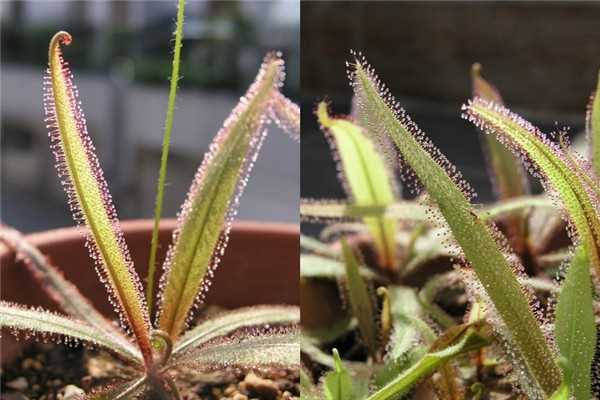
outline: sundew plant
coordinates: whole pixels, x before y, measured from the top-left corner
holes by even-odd
[[[318,105],[316,113],[338,163],[338,172],[348,195],[348,200],[302,200],[301,213],[305,222],[327,222],[319,241],[303,236],[301,260],[302,293],[322,299],[303,304],[303,351],[307,357],[301,374],[303,397],[335,400],[417,398],[460,399],[590,399],[598,395],[596,348],[596,331],[600,228],[600,201],[598,142],[600,135],[600,87],[592,97],[587,114],[588,155],[577,154],[564,131],[546,134],[504,106],[498,90],[481,76],[481,65],[475,64],[472,71],[473,97],[463,106],[462,115],[482,132],[482,145],[498,201],[484,206],[473,203],[475,193],[457,169],[407,115],[361,54],[353,53],[347,71],[354,94],[352,115],[345,117],[330,116],[326,102]],[[531,196],[526,173],[540,180],[545,193]],[[322,307],[309,307],[342,295],[324,317]],[[405,187],[415,194],[412,200],[400,196]],[[402,176],[403,186],[398,185],[396,176]]]
[[[200,303],[210,284],[210,280],[224,252],[238,203],[265,136],[267,125],[273,120],[295,137],[299,129],[299,108],[280,93],[285,75],[283,61],[277,53],[267,54],[256,78],[215,137],[196,174],[179,216],[172,243],[165,261],[154,313],[149,306],[153,299],[154,268],[151,267],[146,297],[130,255],[86,126],[72,75],[62,53],[61,45],[69,45],[73,38],[66,32],[58,32],[51,40],[49,48],[49,69],[44,81],[44,105],[52,151],[56,159],[57,170],[75,218],[87,238],[87,246],[119,319],[118,326],[105,318],[39,251],[29,244],[13,229],[2,229],[2,239],[16,250],[41,285],[68,315],[59,314],[6,302],[0,302],[0,325],[15,334],[69,344],[81,343],[108,350],[136,372],[109,386],[95,389],[86,399],[121,399],[137,397],[160,399],[180,398],[173,371],[182,366],[204,369],[213,369],[234,366],[249,368],[276,366],[293,368],[299,364],[299,341],[297,337],[298,308],[290,306],[258,306],[239,309],[193,324],[193,311]],[[169,139],[173,119],[173,108],[177,84],[184,10],[180,0],[178,14],[172,79],[156,215],[159,220]],[[150,257],[155,260],[157,224]]]

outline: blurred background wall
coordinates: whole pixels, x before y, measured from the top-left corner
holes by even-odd
[[[600,2],[430,2],[302,2],[301,7],[301,45],[302,119],[303,129],[301,159],[302,167],[301,192],[304,197],[343,197],[328,146],[317,126],[312,112],[318,100],[325,98],[331,101],[334,113],[348,113],[352,93],[347,81],[344,62],[350,60],[349,49],[362,51],[381,78],[415,121],[451,161],[456,164],[479,194],[476,201],[483,202],[493,198],[483,159],[478,133],[471,124],[460,119],[460,106],[471,95],[470,70],[472,63],[479,62],[483,65],[483,76],[498,87],[509,107],[521,113],[547,132],[565,125],[572,126],[572,135],[582,130],[589,96],[595,87],[600,65]]]
[[[42,109],[42,78],[47,62],[48,41],[57,30],[67,30],[74,36],[74,42],[63,51],[73,70],[91,134],[121,218],[152,217],[153,211],[171,67],[172,33],[175,25],[176,1],[4,1],[0,2],[1,22],[1,65],[2,179],[1,191],[2,221],[25,231],[72,225],[72,220],[53,166]],[[167,218],[175,216],[208,145],[237,101],[252,81],[265,53],[274,49],[282,51],[286,61],[287,77],[284,92],[296,101],[299,93],[299,3],[289,1],[209,1],[187,0],[181,72],[168,172],[164,214]],[[299,145],[272,126],[241,202],[238,218],[274,221],[298,222]]]

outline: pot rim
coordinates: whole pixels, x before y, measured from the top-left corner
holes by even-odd
[[[86,228],[83,226],[70,226],[23,234],[32,245],[38,246],[43,244],[46,247],[58,243],[62,243],[72,241],[78,241],[84,239],[83,233]],[[299,226],[292,223],[274,222],[264,222],[252,220],[233,221],[232,229],[239,233],[246,234],[252,233],[264,235],[299,235],[300,231]],[[145,232],[153,230],[154,219],[129,219],[120,221],[120,227],[124,233]],[[171,231],[175,229],[178,221],[174,218],[161,219],[160,226],[160,231]],[[13,251],[6,246],[0,246],[0,256],[9,254]]]

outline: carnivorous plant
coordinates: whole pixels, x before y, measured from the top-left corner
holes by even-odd
[[[590,140],[590,159],[577,153],[564,133],[548,135],[505,107],[497,89],[481,77],[479,64],[472,67],[473,97],[463,107],[463,118],[473,122],[485,135],[482,142],[499,201],[485,206],[471,204],[475,193],[458,171],[407,115],[362,55],[354,53],[347,72],[354,92],[353,111],[349,117],[330,116],[325,103],[318,104],[317,117],[332,147],[349,200],[302,200],[301,213],[305,221],[329,222],[321,235],[322,241],[302,237],[301,273],[303,293],[329,299],[339,292],[343,298],[339,313],[331,311],[325,322],[311,316],[320,310],[303,307],[303,351],[309,360],[301,376],[305,398],[384,400],[420,393],[420,398],[459,399],[486,399],[509,394],[525,399],[589,399],[594,395],[592,363],[595,350],[600,233],[600,187],[597,174],[600,103],[600,86],[589,107],[587,129]],[[401,172],[405,186],[415,192],[416,199],[402,199],[396,187],[396,173]],[[545,195],[531,195],[525,172],[541,180]],[[319,387],[314,385],[319,369],[314,364],[330,368]],[[339,288],[326,282],[341,282]],[[357,334],[360,340],[349,340]]]
[[[296,326],[299,321],[299,309],[292,306],[260,306],[237,309],[192,325],[194,312],[210,285],[210,280],[224,252],[238,203],[265,136],[267,124],[274,121],[295,137],[299,129],[299,108],[279,92],[285,76],[283,60],[276,52],[266,56],[254,81],[214,139],[197,172],[178,218],[178,223],[163,268],[154,321],[147,303],[153,300],[153,272],[150,273],[146,298],[131,258],[104,178],[89,135],[71,72],[63,56],[61,45],[69,45],[73,39],[68,32],[58,32],[49,43],[49,69],[44,80],[44,106],[52,151],[55,157],[58,174],[65,189],[74,217],[87,239],[87,245],[101,280],[105,285],[120,322],[117,326],[100,314],[75,285],[67,281],[56,267],[14,230],[4,227],[1,232],[2,240],[14,248],[45,290],[67,315],[22,306],[4,301],[0,302],[0,325],[15,333],[66,343],[87,343],[109,351],[136,371],[134,375],[107,387],[97,388],[86,399],[124,399],[142,395],[146,398],[179,398],[177,383],[169,372],[178,367],[216,368],[230,365],[251,368],[275,365],[293,367],[299,364],[299,343]],[[179,1],[178,15],[166,137],[164,150],[168,148],[178,73],[183,20],[183,1]],[[166,156],[163,151],[158,204],[163,192]],[[153,238],[153,254],[155,258],[156,242]]]

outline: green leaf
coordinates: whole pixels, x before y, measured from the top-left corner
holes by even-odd
[[[300,258],[300,273],[303,278],[312,278],[310,279],[325,278],[334,279],[342,277],[346,275],[344,264],[342,262],[329,258],[308,254],[302,254]],[[359,266],[359,273],[364,279],[371,280],[375,278],[376,274],[365,266]]]
[[[116,326],[102,315],[78,289],[75,285],[65,279],[62,273],[34,246],[30,243],[16,230],[6,227],[0,227],[0,239],[14,248],[17,257],[22,257],[26,266],[41,286],[50,297],[54,301],[69,315],[85,322],[107,335],[111,336],[115,341],[119,341],[122,346],[129,347],[132,354],[138,351]]]
[[[319,121],[329,135],[332,146],[336,150],[340,160],[340,170],[345,178],[348,193],[352,198],[354,204],[361,206],[386,206],[394,202],[395,197],[391,173],[387,170],[384,162],[377,152],[372,142],[364,134],[361,128],[349,121],[329,117],[326,104],[322,102],[318,107],[318,115]],[[365,217],[364,222],[369,229],[382,266],[391,269],[395,269],[397,260],[396,253],[395,237],[397,230],[397,222],[391,219],[378,217]]]
[[[326,374],[323,381],[325,398],[328,400],[350,400],[353,398],[352,393],[352,380],[350,375],[343,366],[337,349],[333,349],[334,365],[334,370]]]
[[[361,335],[371,355],[376,355],[378,348],[375,313],[372,299],[366,284],[359,272],[359,263],[353,250],[343,238],[342,241],[342,247],[343,259],[346,271],[346,282],[348,297],[353,314],[357,318]]]
[[[273,366],[289,368],[300,368],[300,337],[297,329],[276,329],[271,331],[251,333],[247,332],[211,342],[188,351],[170,364],[174,366],[183,365],[203,369],[211,369],[227,367],[236,367],[250,369],[261,368]]]
[[[80,109],[71,74],[62,56],[60,44],[70,44],[73,38],[66,32],[58,32],[51,40],[49,48],[49,74],[45,79],[44,105],[51,144],[57,163],[57,169],[67,193],[71,208],[78,223],[87,225],[86,233],[91,254],[96,262],[102,281],[106,283],[108,291],[116,298],[115,305],[119,306],[121,319],[132,329],[147,365],[152,364],[152,356],[149,334],[150,325],[146,305],[142,294],[143,290],[124,239],[110,195],[85,124],[85,119]]]
[[[518,159],[507,149],[498,140],[494,135],[484,135],[485,151],[493,180],[494,186],[499,198],[502,200],[526,195],[529,191],[527,184],[525,173]],[[482,98],[500,105],[504,105],[498,90],[481,76],[481,65],[477,63],[472,66],[472,76],[473,96]]]
[[[346,202],[334,200],[301,200],[300,207],[300,213],[303,218],[309,221],[314,220],[318,222],[331,220],[346,219],[380,218],[422,221],[426,220],[426,208],[422,205],[412,201],[396,201],[387,205],[364,205],[350,204]]]
[[[456,176],[455,169],[403,112],[394,105],[395,101],[390,97],[383,98],[381,93],[386,93],[385,87],[375,76],[373,71],[363,60],[355,63],[351,72],[352,83],[364,113],[390,135],[405,160],[419,179],[441,212],[460,246],[508,331],[504,331],[505,336],[510,339],[512,349],[524,360],[526,374],[547,394],[553,393],[560,383],[560,370],[556,365],[547,361],[553,359],[553,354],[545,339],[538,322],[529,306],[529,300],[524,294],[511,264],[506,259],[498,242],[499,234],[483,222],[472,209],[467,196],[471,193],[470,188]],[[453,178],[445,171],[451,171]]]
[[[573,399],[577,400],[581,398],[586,399],[590,399],[590,394],[588,389],[586,397],[571,396],[572,381],[571,380],[572,374],[571,365],[569,361],[563,357],[559,357],[559,364],[563,372],[563,379],[560,386],[557,390],[548,400],[569,400]]]
[[[173,54],[172,69],[169,94],[161,156],[161,160],[155,205],[154,216],[154,221],[151,242],[148,271],[146,286],[146,297],[148,304],[148,313],[152,315],[153,304],[154,300],[154,287],[156,267],[156,257],[158,245],[159,225],[162,212],[167,165],[172,127],[173,127],[175,103],[177,89],[180,77],[179,72],[185,10],[185,0],[178,0],[178,8],[176,24],[174,49]]]
[[[577,400],[590,399],[591,389],[591,366],[596,346],[596,329],[592,288],[592,283],[589,271],[589,262],[583,247],[578,247],[568,267],[565,279],[562,285],[556,310],[555,329],[555,337],[561,354],[572,367],[567,370],[563,370],[563,377],[568,377],[572,393]]]
[[[251,306],[253,307],[240,308],[208,319],[187,332],[176,342],[173,352],[173,357],[177,357],[181,353],[193,348],[200,346],[219,337],[224,337],[233,333],[238,330],[267,325],[271,326],[280,325],[294,325],[300,323],[300,313],[298,307],[290,306]]]
[[[489,134],[494,133],[509,146],[533,163],[534,171],[541,179],[549,192],[552,188],[557,191],[561,202],[564,206],[573,224],[589,258],[591,265],[600,271],[600,220],[595,206],[598,202],[598,189],[597,184],[580,165],[581,161],[571,154],[561,138],[561,146],[552,143],[536,128],[527,122],[521,117],[500,106],[488,103],[480,99],[475,99],[465,106],[465,117],[473,122]]]
[[[215,138],[198,171],[179,217],[179,224],[174,236],[174,243],[168,252],[161,284],[162,289],[159,316],[159,328],[168,333],[173,339],[177,338],[185,327],[190,311],[199,295],[206,290],[205,276],[216,267],[224,252],[232,220],[242,192],[264,136],[264,126],[270,110],[273,96],[277,91],[283,80],[283,61],[273,53],[266,57],[254,82],[243,99],[232,112],[222,129]]]
[[[82,321],[73,319],[40,309],[30,309],[0,300],[0,327],[11,328],[16,336],[19,330],[27,335],[37,335],[43,339],[49,339],[55,336],[61,337],[60,342],[68,344],[82,341],[102,347],[124,357],[129,361],[139,365],[143,361],[138,349],[123,345],[120,341],[116,341],[111,337]]]
[[[273,102],[271,112],[271,116],[274,122],[282,129],[293,139],[297,141],[300,139],[300,111],[299,106],[287,98],[280,92],[276,92],[273,97]]]
[[[427,323],[422,320],[424,312],[413,288],[393,285],[388,287],[390,302],[390,310],[392,315],[393,327],[386,354],[386,367],[376,375],[376,382],[378,387],[382,387],[423,357],[427,350],[428,345],[434,342],[437,336]]]
[[[478,331],[473,328],[469,328],[455,340],[453,344],[438,351],[429,352],[413,365],[386,385],[378,390],[367,399],[370,400],[381,400],[394,399],[410,390],[415,383],[432,373],[453,358],[488,345],[491,342],[487,336],[482,336]]]
[[[600,72],[599,70],[597,87],[592,99],[587,116],[587,127],[591,140],[591,157],[595,174],[600,177]]]
[[[146,387],[147,380],[147,376],[142,376],[142,377],[132,380],[127,381],[122,383],[110,384],[106,386],[92,390],[92,392],[82,398],[82,400],[127,400],[137,398],[143,391]]]
[[[308,222],[314,221],[319,222],[323,221],[352,220],[368,217],[383,217],[414,222],[428,221],[427,206],[414,201],[397,201],[386,206],[361,206],[335,200],[304,200],[300,202],[300,213],[302,218]],[[486,221],[507,215],[520,214],[531,208],[555,208],[555,204],[547,198],[539,196],[523,196],[498,202],[475,210],[480,218]]]
[[[484,151],[489,167],[492,183],[499,199],[503,200],[523,196],[530,192],[525,172],[519,160],[493,135],[483,135],[484,144]],[[520,255],[526,248],[526,220],[524,212],[519,214],[512,215],[505,219],[507,235],[515,251]],[[497,104],[502,105],[503,101],[497,89],[481,77],[481,65],[477,63],[472,66],[473,97],[480,97]]]

